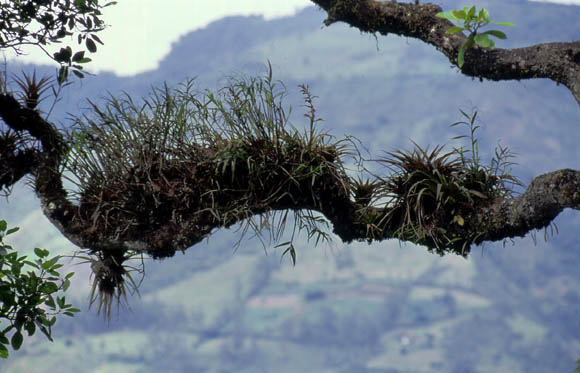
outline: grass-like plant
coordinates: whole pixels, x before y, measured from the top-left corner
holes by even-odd
[[[386,201],[387,210],[376,225],[380,229],[388,226],[395,227],[395,236],[428,246],[440,255],[450,251],[466,256],[469,246],[478,238],[472,235],[458,234],[449,229],[450,223],[457,224],[459,231],[464,226],[466,215],[483,205],[488,205],[499,199],[511,196],[515,186],[521,184],[510,172],[512,154],[508,148],[498,146],[488,165],[483,165],[479,152],[479,146],[475,133],[479,127],[476,123],[477,112],[470,116],[461,110],[462,115],[468,120],[454,123],[450,126],[467,125],[470,133],[465,136],[457,136],[453,139],[469,139],[469,149],[461,147],[443,153],[443,146],[436,146],[432,151],[415,144],[413,151],[401,151],[389,152],[385,158],[378,160],[389,168],[391,172],[387,177],[379,178],[382,182],[377,184],[373,199]]]
[[[173,90],[164,85],[141,103],[134,102],[129,95],[118,98],[111,97],[102,105],[90,103],[90,112],[76,121],[76,127],[70,134],[71,150],[63,172],[77,187],[72,191],[78,202],[81,215],[91,226],[87,234],[92,232],[130,240],[135,235],[160,229],[192,229],[181,225],[193,219],[203,226],[227,227],[242,220],[242,234],[250,230],[262,238],[265,229],[276,242],[281,238],[286,226],[289,208],[294,216],[293,232],[305,230],[315,241],[327,240],[326,220],[308,209],[292,209],[297,204],[315,207],[321,197],[314,192],[339,183],[347,195],[348,189],[341,159],[346,145],[317,129],[317,119],[308,87],[302,86],[308,124],[304,129],[295,128],[288,120],[287,111],[282,104],[285,91],[281,84],[273,79],[270,69],[266,76],[255,78],[232,78],[226,86],[217,92],[196,91],[192,79]],[[161,242],[152,242],[154,256],[172,255]],[[295,258],[291,240],[281,244]],[[200,236],[209,235],[211,229]]]
[[[482,166],[476,138],[476,113],[472,116],[462,113],[469,121],[453,123],[469,125],[470,148],[459,147],[445,153],[440,145],[431,150],[415,145],[414,151],[393,151],[378,161],[390,170],[386,176],[372,175],[367,179],[349,177],[342,161],[346,155],[360,156],[353,139],[337,140],[318,129],[314,98],[305,85],[301,86],[307,122],[303,129],[293,126],[282,103],[285,93],[283,85],[273,79],[270,69],[266,76],[233,78],[217,92],[196,90],[192,79],[173,89],[166,86],[154,90],[151,96],[137,104],[129,95],[108,98],[103,105],[90,102],[90,111],[76,121],[75,129],[69,133],[70,150],[62,173],[74,183],[72,193],[78,204],[77,221],[85,239],[94,240],[96,248],[84,259],[91,262],[95,277],[91,299],[109,317],[113,303],[121,304],[128,290],[137,288],[125,263],[129,256],[126,248],[119,248],[117,242],[140,242],[136,252],[158,257],[172,256],[176,250],[184,250],[211,234],[215,228],[238,226],[241,241],[249,232],[264,242],[274,242],[296,263],[297,256],[294,240],[297,233],[306,232],[308,238],[317,244],[330,239],[329,219],[335,232],[346,232],[345,240],[379,240],[395,238],[424,245],[441,254],[449,251],[466,256],[478,235],[465,224],[472,212],[510,194],[516,180],[508,174],[510,151],[499,147],[489,166]]]

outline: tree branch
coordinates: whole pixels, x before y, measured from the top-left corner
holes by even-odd
[[[23,177],[31,172],[35,168],[39,161],[37,155],[37,151],[34,149],[18,149],[17,144],[18,139],[16,137],[9,134],[0,135],[0,190],[10,190],[11,187]]]
[[[461,33],[446,35],[445,31],[455,25],[449,21],[435,16],[443,10],[438,6],[433,4],[414,5],[416,4],[369,0],[311,0],[328,13],[328,18],[323,22],[328,26],[335,22],[344,22],[364,32],[379,33],[386,36],[390,33],[418,39],[434,46],[449,59],[452,64],[457,66],[457,58],[460,47],[467,38]],[[477,46],[466,51],[464,64],[460,71],[467,76],[493,80],[516,80],[538,78],[547,78],[567,87],[580,106],[580,40],[571,42],[545,43],[522,48],[508,49],[488,49]]]
[[[480,243],[486,241],[495,241],[515,237],[522,237],[532,230],[545,228],[566,208],[580,210],[580,171],[568,169],[562,169],[538,176],[532,180],[525,193],[517,197],[499,201],[491,206],[480,210],[467,220],[466,226],[471,226],[473,232],[482,232],[474,243]]]
[[[129,250],[148,253],[154,257],[167,257],[191,247],[210,235],[214,230],[245,222],[252,217],[273,221],[273,214],[283,214],[287,209],[296,212],[307,210],[320,213],[331,223],[333,232],[344,242],[360,241],[375,242],[392,238],[424,245],[440,254],[451,252],[467,257],[473,244],[523,236],[531,231],[547,227],[565,207],[580,210],[580,171],[566,169],[552,172],[536,177],[521,196],[490,201],[480,200],[471,206],[465,205],[455,213],[465,218],[461,226],[453,219],[454,214],[445,210],[436,212],[426,218],[428,222],[423,225],[402,223],[400,207],[374,207],[366,205],[353,197],[353,180],[339,170],[340,160],[334,160],[336,167],[328,167],[314,178],[304,177],[296,183],[289,180],[285,167],[293,160],[278,158],[263,166],[273,175],[268,181],[264,176],[252,175],[240,159],[236,171],[231,170],[216,177],[215,170],[222,166],[208,157],[204,162],[198,159],[195,173],[182,169],[165,168],[163,175],[152,176],[151,183],[158,186],[156,198],[140,198],[141,203],[149,199],[149,204],[116,216],[112,208],[107,212],[105,205],[113,206],[121,200],[127,201],[137,197],[129,184],[122,190],[116,185],[116,195],[106,192],[99,207],[84,203],[72,221],[68,218],[59,221],[65,236],[95,251]],[[91,227],[87,220],[96,211],[100,211],[99,220]],[[322,166],[328,161],[319,159],[310,163],[315,167]],[[208,194],[209,186],[220,184],[219,188]],[[150,211],[149,216],[136,216],[144,211]],[[79,225],[85,227],[83,232],[78,229]],[[246,161],[257,155],[253,154]]]
[[[240,223],[260,234],[266,228],[276,241],[285,229],[287,211],[294,211],[297,230],[307,232],[309,237],[325,237],[324,222],[328,222],[337,236],[345,242],[396,239],[423,245],[440,254],[450,252],[466,256],[473,244],[516,237],[546,226],[565,208],[580,209],[580,171],[565,169],[538,176],[521,196],[513,197],[505,182],[511,178],[495,169],[482,168],[458,150],[441,155],[440,146],[430,152],[417,148],[412,153],[394,152],[391,159],[380,160],[396,172],[365,182],[350,177],[343,165],[345,154],[357,154],[357,149],[349,149],[347,139],[338,140],[317,131],[315,111],[307,87],[302,87],[310,130],[300,131],[290,125],[280,98],[284,96],[268,73],[266,78],[234,81],[216,94],[207,91],[200,100],[185,83],[185,91],[158,90],[147,103],[152,112],[145,111],[128,98],[121,102],[113,98],[105,110],[93,106],[94,117],[79,120],[80,133],[67,139],[34,110],[22,106],[11,95],[0,95],[0,117],[14,131],[25,131],[41,143],[32,172],[44,215],[75,245],[102,254],[103,258],[123,256],[127,251],[145,253],[157,258],[171,256],[198,243],[217,229]],[[78,196],[75,203],[70,200],[62,183],[64,169],[77,180]]]
[[[51,124],[44,120],[36,110],[23,107],[11,94],[0,94],[0,116],[8,127],[18,132],[26,132],[34,139],[40,142],[41,149],[32,149],[27,152],[11,152],[9,145],[4,143],[1,149],[3,175],[8,175],[0,186],[7,189],[19,180],[25,173],[31,173],[34,178],[36,192],[41,201],[43,211],[52,223],[62,232],[69,232],[72,220],[77,209],[68,199],[62,183],[61,164],[64,156],[67,152],[68,146],[59,131]],[[22,168],[13,168],[12,175],[7,168],[22,166]],[[70,235],[66,235],[73,243],[78,244]]]
[[[240,223],[260,234],[265,227],[276,241],[285,229],[287,211],[294,211],[299,231],[305,230],[310,237],[325,237],[324,222],[328,221],[333,232],[344,242],[396,239],[426,246],[440,254],[450,252],[467,256],[473,244],[520,236],[548,225],[565,208],[580,209],[580,171],[562,170],[536,177],[522,196],[513,197],[506,183],[514,179],[495,170],[482,168],[457,150],[442,155],[440,146],[429,152],[418,148],[410,153],[397,152],[383,160],[395,173],[364,182],[350,177],[343,165],[343,157],[358,151],[347,146],[349,140],[335,140],[314,128],[317,120],[308,87],[302,86],[311,130],[302,132],[287,124],[286,111],[280,101],[283,96],[269,74],[266,78],[235,81],[215,95],[207,91],[200,99],[187,88],[183,91],[161,90],[153,95],[155,101],[146,101],[152,112],[145,112],[128,97],[123,102],[113,98],[105,110],[93,106],[94,116],[79,122],[81,132],[67,140],[33,110],[21,107],[12,97],[0,96],[0,115],[11,129],[27,131],[42,143],[42,152],[33,174],[44,213],[63,235],[79,247],[102,253],[142,252],[155,257],[166,257],[195,245],[218,229]],[[61,182],[63,167],[77,179],[78,197],[75,205],[69,200]],[[63,165],[63,154],[67,154],[68,161]]]

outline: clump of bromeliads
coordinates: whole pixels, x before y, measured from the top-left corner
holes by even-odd
[[[393,237],[423,245],[441,255],[450,252],[464,256],[469,253],[471,245],[477,242],[480,233],[468,231],[464,225],[466,218],[482,207],[489,206],[499,200],[513,196],[515,186],[521,186],[520,181],[510,173],[511,160],[513,156],[507,148],[498,145],[489,165],[482,164],[479,152],[479,146],[475,133],[479,127],[476,123],[477,111],[470,115],[461,111],[467,121],[456,122],[451,126],[466,125],[469,130],[468,136],[458,136],[453,139],[469,138],[470,149],[459,147],[443,153],[443,146],[437,146],[432,150],[421,148],[417,143],[412,151],[401,151],[389,152],[386,157],[376,161],[386,165],[392,172],[386,177],[378,177],[374,184],[374,198],[384,200],[386,208],[381,215],[376,217],[373,226],[377,229],[387,226],[393,229]]]
[[[91,104],[88,113],[76,119],[76,126],[67,136],[71,146],[62,172],[74,185],[71,195],[77,200],[78,212],[75,218],[82,235],[95,244],[86,251],[94,273],[93,297],[108,315],[115,299],[119,303],[126,295],[126,277],[132,288],[138,288],[129,273],[132,268],[122,264],[135,255],[146,254],[156,258],[168,257],[201,241],[215,229],[240,224],[241,233],[251,231],[261,238],[266,231],[272,241],[280,241],[288,222],[292,222],[292,239],[280,244],[295,262],[294,233],[304,231],[317,242],[330,239],[329,226],[342,240],[380,240],[394,238],[424,245],[440,254],[451,252],[466,256],[477,237],[463,226],[465,218],[479,207],[510,195],[517,180],[508,173],[510,151],[500,147],[490,166],[481,166],[476,137],[475,113],[464,123],[470,127],[471,150],[456,148],[444,154],[441,146],[430,151],[416,146],[412,152],[395,151],[376,161],[390,170],[386,176],[372,175],[369,181],[350,176],[344,161],[346,156],[360,157],[354,141],[346,139],[339,140],[318,130],[313,98],[306,86],[302,86],[308,124],[303,130],[292,126],[282,102],[286,91],[280,83],[273,80],[271,70],[265,77],[233,79],[218,92],[196,91],[191,80],[173,89],[166,86],[154,90],[151,96],[136,104],[129,95],[108,98],[104,105]]]

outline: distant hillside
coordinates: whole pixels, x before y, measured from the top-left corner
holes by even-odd
[[[571,372],[580,353],[580,248],[576,241],[580,215],[568,211],[556,220],[560,233],[544,241],[544,231],[533,237],[476,248],[469,259],[429,255],[425,249],[392,241],[381,244],[334,245],[316,248],[302,240],[298,248],[298,262],[295,268],[272,247],[263,248],[257,240],[245,241],[237,252],[232,251],[238,234],[231,231],[219,232],[208,241],[163,262],[146,262],[147,273],[138,296],[131,298],[132,310],[106,324],[91,311],[56,324],[56,343],[37,338],[0,364],[2,372],[130,372],[260,372],[420,372]],[[263,74],[269,59],[276,77],[286,85],[295,126],[304,124],[298,84],[307,83],[315,95],[321,126],[336,136],[353,135],[369,148],[369,159],[398,148],[411,148],[411,139],[422,145],[451,144],[450,138],[460,134],[448,125],[460,119],[459,109],[471,111],[475,106],[481,115],[480,149],[487,158],[498,141],[519,154],[512,171],[526,181],[542,172],[567,167],[579,169],[580,109],[566,89],[546,80],[511,82],[480,82],[464,77],[431,47],[411,39],[366,35],[340,24],[322,28],[325,13],[310,7],[295,16],[266,22],[261,17],[232,17],[217,21],[178,40],[156,70],[125,79],[107,73],[88,78],[70,87],[51,118],[68,127],[67,113],[79,115],[85,105],[80,97],[96,98],[125,91],[139,98],[164,81],[172,85],[196,75],[200,89],[219,87],[232,74]],[[580,8],[520,1],[477,1],[491,11],[492,19],[517,23],[498,47],[512,47],[547,41],[578,39]],[[71,248],[42,217],[29,191],[23,186],[12,195],[10,205],[0,204],[2,215],[24,229],[15,239],[18,247],[41,245],[52,249]],[[74,292],[80,305],[86,305],[89,266],[79,266]],[[441,1],[446,10],[465,5],[456,1]],[[9,66],[14,71],[31,67]],[[41,69],[52,73],[54,67]]]

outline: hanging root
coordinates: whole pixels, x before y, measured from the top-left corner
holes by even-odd
[[[135,267],[124,264],[127,260],[133,259],[136,256],[140,256],[142,261],[142,254],[116,252],[101,252],[89,254],[90,256],[82,256],[86,263],[91,263],[92,275],[91,274],[92,282],[91,291],[89,297],[89,309],[94,303],[98,303],[97,314],[103,313],[104,319],[110,319],[113,304],[116,304],[117,313],[119,313],[121,303],[125,303],[128,307],[127,292],[127,286],[132,294],[136,293],[139,294],[138,289],[139,285],[132,278],[131,272],[135,272],[144,273],[143,261],[140,268]]]

